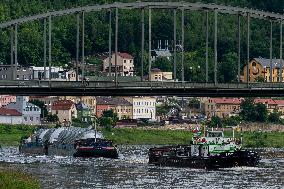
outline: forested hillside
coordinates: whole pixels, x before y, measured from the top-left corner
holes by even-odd
[[[199,78],[204,78],[205,58],[205,12],[187,11],[185,19],[185,68],[186,73],[190,72],[190,67],[194,68],[192,72],[197,72],[192,74],[186,74],[186,80],[196,80]],[[17,18],[55,10],[64,9],[78,6],[109,3],[114,1],[100,0],[96,1],[86,0],[55,0],[51,1],[41,0],[2,0],[0,3],[0,23]],[[218,76],[220,81],[231,81],[236,80],[237,70],[236,66],[237,54],[237,17],[230,15],[219,15],[219,34],[218,49],[219,74]],[[53,61],[53,65],[62,65],[68,63],[71,59],[75,57],[76,29],[76,20],[74,15],[61,17],[53,18],[53,46],[52,51]],[[38,21],[19,26],[19,43],[18,62],[22,65],[43,65],[43,23]],[[140,65],[140,56],[141,36],[140,11],[136,10],[120,10],[119,29],[119,51],[131,53],[135,58],[136,68]],[[108,12],[103,11],[99,12],[86,14],[86,37],[85,46],[87,55],[108,51]],[[256,57],[269,57],[269,47],[270,23],[267,21],[252,19],[252,25],[251,58]],[[154,44],[159,40],[173,40],[173,11],[169,10],[155,10],[153,13],[153,40]],[[203,0],[202,2],[253,8],[283,14],[284,4],[283,0]],[[6,29],[0,32],[0,61],[4,64],[9,64],[10,58],[9,30]],[[274,23],[273,46],[273,57],[279,57],[279,35],[280,23]],[[242,18],[242,64],[245,64],[246,50],[246,20]],[[213,14],[210,14],[210,66],[213,67]],[[159,60],[153,65],[167,71],[172,70],[172,64],[164,60]],[[181,41],[181,14],[178,12],[178,35],[177,39]],[[210,69],[210,74],[211,80],[213,75],[213,69]],[[145,55],[145,65],[147,65],[147,55]],[[148,28],[146,18],[145,31]],[[198,64],[202,69],[197,71]],[[186,0],[189,2],[196,2],[193,0]],[[124,0],[120,2],[130,2]],[[178,65],[179,61],[180,56],[178,56]],[[179,64],[178,71],[180,70]]]

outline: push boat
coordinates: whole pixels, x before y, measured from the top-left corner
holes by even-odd
[[[101,132],[94,130],[90,128],[66,127],[61,127],[59,128],[45,129],[41,129],[36,132],[28,138],[21,141],[19,148],[20,153],[40,155],[59,155],[63,156],[86,157],[95,157],[114,158],[118,158],[118,151],[116,147],[113,142],[104,138]]]
[[[225,138],[223,131],[207,131],[205,136],[201,137],[199,132],[195,132],[190,145],[186,145],[170,146],[150,148],[148,153],[149,157],[149,164],[161,166],[187,167],[194,168],[216,169],[221,168],[228,168],[232,167],[243,166],[254,167],[258,165],[260,158],[257,152],[250,150],[242,149],[241,142],[242,144],[242,139],[235,138],[233,133],[233,138]]]

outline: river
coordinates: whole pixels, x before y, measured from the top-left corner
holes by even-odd
[[[274,152],[284,154],[284,149],[264,149],[265,152],[259,167],[241,167],[216,170],[212,170],[181,168],[158,167],[148,165],[147,151],[150,146],[119,146],[120,151],[120,155],[119,159],[106,159],[100,158],[96,159],[92,158],[85,159],[79,158],[56,156],[26,156],[18,152],[17,148],[12,147],[0,149],[0,167],[18,169],[30,173],[40,180],[42,188],[60,189],[67,188],[109,188],[113,189],[128,188],[153,188],[157,189],[174,188],[208,188],[213,189],[218,188],[226,188],[230,189],[237,188],[250,188],[261,189],[263,188],[276,189],[284,188],[284,161],[283,157],[273,156]]]

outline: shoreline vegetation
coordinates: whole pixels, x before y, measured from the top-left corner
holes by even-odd
[[[182,145],[189,144],[192,138],[193,134],[191,131],[183,130],[168,130],[148,129],[137,127],[139,128],[123,128],[117,129],[115,128],[110,130],[106,129],[101,129],[101,130],[106,138],[112,140],[117,144],[121,145],[125,144],[132,145],[175,145],[180,144]],[[244,131],[243,134],[243,143],[244,147],[251,147],[256,148],[265,147],[284,148],[284,132],[277,132],[273,131],[269,132],[249,131]],[[34,132],[37,127],[36,126],[18,125],[13,126],[7,125],[0,125],[0,146],[17,146],[22,138],[30,136]],[[232,137],[232,131],[225,131],[225,137]],[[240,138],[240,133],[235,132],[236,137]]]
[[[11,169],[5,168],[0,168],[0,189],[39,189],[40,187],[40,182],[35,178],[28,174],[22,172],[18,170]]]

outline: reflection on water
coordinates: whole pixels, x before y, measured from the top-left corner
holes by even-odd
[[[43,188],[164,188],[231,188],[276,188],[283,188],[284,184],[284,159],[275,157],[273,158],[265,158],[261,160],[261,164],[258,168],[242,167],[224,169],[216,171],[199,169],[181,168],[175,168],[148,166],[147,151],[150,146],[120,146],[120,158],[115,160],[99,158],[98,159],[88,158],[87,159],[79,158],[56,156],[26,156],[18,153],[17,148],[5,148],[0,151],[0,167],[14,167],[28,172],[36,176],[40,179]],[[275,149],[268,149],[267,152],[275,151]],[[284,151],[284,148],[279,151]]]

